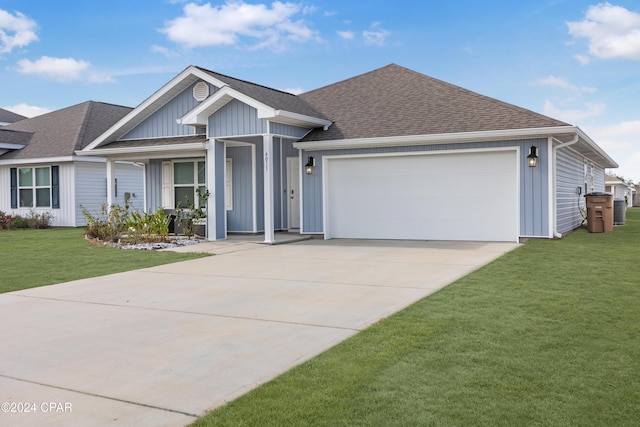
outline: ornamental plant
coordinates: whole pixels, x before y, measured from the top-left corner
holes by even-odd
[[[166,215],[162,209],[158,209],[155,213],[147,212],[131,212],[130,217],[126,223],[127,241],[132,243],[164,241],[168,240],[168,229],[170,218]]]
[[[98,212],[94,213],[80,205],[83,215],[87,224],[85,234],[86,238],[97,239],[106,242],[116,242],[120,239],[122,232],[125,228],[130,215],[128,206],[122,207],[116,204],[109,209],[106,204],[102,204]]]
[[[180,226],[184,235],[188,236],[190,239],[195,233],[195,229],[198,221],[207,217],[205,206],[210,194],[206,188],[202,191],[199,187],[196,191],[199,203],[197,207],[193,202],[185,200],[184,205],[182,201],[178,203],[176,211],[176,218],[175,220],[176,228]]]

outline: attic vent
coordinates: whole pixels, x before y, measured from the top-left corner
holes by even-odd
[[[200,81],[194,86],[193,91],[193,95],[196,101],[200,102],[206,99],[209,95],[209,86],[206,82],[202,81]]]

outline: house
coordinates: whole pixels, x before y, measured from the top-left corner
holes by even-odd
[[[97,157],[80,157],[75,155],[75,150],[80,150],[129,112],[131,108],[90,101],[32,118],[22,120],[0,127],[0,210],[13,215],[28,216],[32,211],[51,213],[54,226],[85,226],[82,207],[96,214],[107,201],[106,159]],[[142,210],[144,206],[143,199],[143,170],[141,166],[128,162],[116,164],[113,179],[117,190],[111,197],[111,202],[123,204],[126,192],[130,195],[132,208]]]
[[[605,191],[611,193],[613,196],[614,201],[617,200],[624,200],[627,207],[632,207],[633,203],[635,190],[635,186],[631,184],[628,184],[621,179],[613,175],[605,174]]]
[[[26,117],[16,113],[0,108],[0,126],[2,126],[26,119]]]
[[[108,194],[113,197],[113,168],[117,161],[133,161],[145,164],[145,200],[148,207],[174,209],[184,201],[199,204],[197,189],[206,187],[211,194],[207,201],[207,239],[225,239],[230,232],[265,233],[265,242],[272,243],[277,229],[336,238],[503,241],[516,242],[525,237],[554,238],[572,230],[582,223],[581,209],[585,192],[604,191],[604,170],[618,165],[578,127],[467,90],[393,64],[296,96],[191,65],[76,154],[107,158]]]

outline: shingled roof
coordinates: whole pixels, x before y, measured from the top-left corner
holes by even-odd
[[[26,119],[26,117],[16,113],[0,108],[0,123],[13,123],[22,120]]]
[[[223,82],[232,88],[244,94],[277,110],[282,110],[313,117],[318,118],[325,119],[325,117],[297,96],[293,94],[231,77],[199,67],[195,67],[202,71]]]
[[[24,148],[2,155],[1,160],[14,159],[23,159],[73,156],[75,151],[83,148],[123,117],[129,112],[132,108],[91,101],[82,103],[1,127],[4,132],[18,132],[22,133]],[[25,133],[31,135],[29,139],[24,138]]]
[[[462,88],[394,64],[305,93],[298,96],[334,124],[326,131],[317,129],[307,135],[302,141],[318,141],[416,135],[427,135],[481,131],[570,126],[566,123]]]

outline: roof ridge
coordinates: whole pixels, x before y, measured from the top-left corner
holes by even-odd
[[[86,104],[86,109],[84,113],[82,121],[79,127],[75,142],[74,143],[74,150],[81,148],[85,133],[88,126],[89,119],[93,110],[94,101],[86,101],[78,105]]]
[[[509,108],[546,118],[558,121],[570,126],[571,125],[563,121],[514,104],[486,95],[480,93],[446,81],[430,76],[423,74],[411,69],[405,68],[405,69],[422,77],[430,79],[435,83],[441,86],[446,86],[454,88],[459,91],[464,92],[471,96],[484,99],[493,102],[497,102]]]
[[[386,68],[392,67],[396,67],[411,71],[414,71],[407,68],[398,65],[394,63],[391,63],[384,66],[353,76],[331,83],[322,86],[300,94],[300,95],[304,95],[312,93],[326,88],[332,86],[346,82],[358,78],[380,71]],[[422,74],[417,72],[416,72],[418,74]]]
[[[233,80],[263,88],[274,91],[291,96],[297,97],[297,95],[278,89],[257,83],[227,75],[211,70],[198,66],[193,66],[205,72],[214,74]]]

